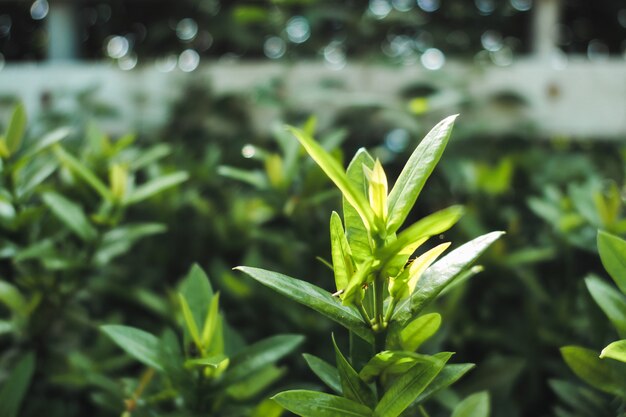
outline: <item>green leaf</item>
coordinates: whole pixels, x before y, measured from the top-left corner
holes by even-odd
[[[331,249],[332,255],[332,260],[336,286],[337,290],[345,289],[354,272],[354,267],[350,248],[344,232],[340,217],[334,210],[331,215],[330,226]]]
[[[419,362],[405,373],[398,377],[385,393],[376,407],[375,410],[376,415],[382,417],[397,417],[418,397],[441,371],[445,364],[446,360],[431,357],[429,362]]]
[[[327,362],[313,355],[307,354],[303,354],[303,356],[308,365],[315,375],[319,377],[327,386],[340,395],[342,394],[342,389],[341,382],[338,370]]]
[[[577,346],[567,346],[561,348],[561,353],[565,361],[576,375],[590,385],[605,392],[624,398],[626,398],[626,386],[624,382],[624,375],[615,366],[618,362],[611,362],[600,359],[595,351]]]
[[[311,137],[303,131],[292,127],[286,128],[294,135],[303,146],[307,152],[339,189],[350,205],[352,205],[359,215],[368,229],[374,228],[374,221],[373,212],[363,194],[354,188],[341,165]]]
[[[186,330],[193,340],[198,350],[202,351],[203,347],[198,328],[198,323],[193,316],[187,301],[183,294],[179,293],[178,295],[181,308],[183,315]]]
[[[360,377],[341,352],[337,345],[333,334],[332,338],[336,356],[337,368],[339,373],[343,395],[347,398],[358,402],[372,408],[376,405],[376,401],[374,394],[370,388]]]
[[[414,243],[444,232],[454,225],[460,219],[464,212],[463,207],[458,205],[449,207],[429,215],[421,219],[404,230],[398,235],[397,239],[384,247],[381,252],[380,256],[384,263],[389,262],[396,255],[408,246],[414,247]]]
[[[350,203],[343,196],[342,200],[343,216],[345,224],[346,234],[354,259],[357,264],[362,262],[366,259],[371,256],[371,250],[368,232],[361,218],[358,213]],[[373,169],[375,161],[364,148],[360,148],[348,166],[346,173],[349,181],[355,190],[361,194],[365,200],[367,194],[367,184],[364,173],[364,168]]]
[[[178,172],[159,177],[140,186],[133,190],[128,197],[124,199],[124,205],[130,205],[135,204],[151,197],[177,185],[187,180],[189,177],[186,172]]]
[[[611,343],[603,349],[599,357],[602,359],[605,358],[609,358],[620,361],[626,363],[626,340],[620,340]]]
[[[213,290],[209,279],[204,270],[198,264],[194,264],[180,285],[179,291],[184,297],[195,321],[200,326],[202,326],[213,297]]]
[[[137,224],[129,224],[112,229],[103,234],[101,243],[95,255],[96,262],[101,265],[105,265],[113,259],[128,252],[132,246],[145,237],[165,232],[166,228],[163,224],[153,223],[139,223]]]
[[[225,177],[246,183],[260,190],[265,190],[269,188],[268,180],[262,171],[257,170],[251,171],[228,166],[219,166],[217,170],[218,174]]]
[[[303,342],[304,337],[299,335],[279,335],[268,338],[249,346],[231,358],[230,366],[222,381],[225,384],[230,384],[243,379],[253,372],[257,371],[265,366],[278,360],[291,352]]]
[[[247,274],[256,280],[283,295],[315,310],[352,331],[360,337],[367,341],[372,342],[373,338],[371,331],[363,321],[360,315],[354,309],[347,306],[343,306],[337,299],[332,297],[328,292],[310,283],[292,278],[278,273],[257,268],[245,267],[242,266],[234,268]]]
[[[81,178],[105,199],[112,202],[115,198],[106,185],[88,168],[81,162],[59,145],[58,144],[53,147],[54,152],[59,160],[73,173],[77,176]]]
[[[63,127],[54,130],[46,134],[37,142],[30,148],[24,157],[20,159],[20,164],[25,160],[30,158],[36,154],[57,143],[66,138],[73,131],[69,128]]]
[[[400,344],[404,350],[413,352],[417,350],[421,345],[424,342],[435,334],[441,325],[441,315],[437,313],[429,313],[415,319],[405,326],[400,333]]]
[[[402,324],[413,318],[430,302],[438,296],[440,292],[458,276],[490,246],[505,233],[503,232],[492,232],[481,236],[467,243],[452,251],[428,268],[418,282],[415,290],[411,297],[399,303],[393,316],[393,319],[398,321]]]
[[[26,114],[24,106],[20,103],[14,109],[5,137],[7,147],[10,153],[11,154],[15,153],[20,147],[26,127]]]
[[[5,417],[17,417],[22,403],[29,387],[35,368],[35,355],[32,353],[28,353],[21,358],[6,380],[4,380],[0,393],[0,416]]]
[[[303,390],[293,390],[280,393],[271,398],[289,411],[297,415],[304,417],[373,417],[372,410],[368,407],[345,398],[319,392]]]
[[[604,267],[620,289],[622,293],[626,294],[626,241],[616,236],[604,231],[598,231],[597,238],[597,243],[600,256]]]
[[[439,122],[424,138],[412,154],[398,178],[388,197],[389,216],[387,226],[388,233],[393,233],[400,228],[416,201],[426,181],[433,171],[439,160],[448,142],[455,119],[459,115],[453,115]]]
[[[210,356],[201,358],[189,359],[185,361],[185,366],[208,366],[213,368],[217,368],[221,365],[223,361],[229,359],[225,355],[221,354],[220,355]]]
[[[585,282],[592,297],[603,311],[617,330],[621,337],[626,337],[626,296],[609,284],[597,277],[592,276],[585,279]]]
[[[93,241],[97,236],[97,231],[91,224],[81,207],[73,202],[67,199],[61,195],[53,192],[47,192],[42,195],[42,199],[56,217],[60,220],[73,232],[84,241]]]
[[[133,327],[120,325],[104,325],[99,328],[116,343],[121,348],[127,353],[142,363],[157,370],[163,370],[162,366],[160,362],[159,343],[159,339],[147,332]]]
[[[486,391],[482,391],[471,395],[466,398],[455,407],[451,417],[489,417],[490,413],[490,402],[489,393]]]
[[[446,365],[443,369],[428,386],[415,400],[413,404],[421,404],[437,392],[446,388],[452,385],[468,372],[476,366],[473,364],[453,364],[451,365]]]
[[[393,351],[387,350],[378,353],[367,362],[358,375],[366,382],[369,383],[373,382],[375,378],[384,373],[391,374],[404,373],[417,362],[425,360],[430,362],[430,356],[417,354],[412,352],[404,351]]]
[[[270,364],[253,373],[242,380],[228,387],[226,391],[228,396],[238,401],[241,401],[249,399],[259,394],[272,384],[285,375],[287,369],[277,367],[272,364]]]
[[[220,328],[219,303],[219,297],[220,293],[218,291],[212,299],[205,318],[201,338],[202,346],[208,349],[211,347],[214,342],[218,341],[216,337],[216,333]]]
[[[19,314],[24,314],[26,310],[27,306],[26,301],[21,293],[16,286],[13,285],[8,282],[0,280],[0,303],[1,303],[8,307],[8,309],[14,313]]]

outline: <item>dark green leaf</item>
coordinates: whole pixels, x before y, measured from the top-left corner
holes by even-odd
[[[385,393],[376,407],[375,410],[376,415],[382,417],[398,417],[426,388],[441,371],[445,364],[446,360],[431,357],[429,362],[419,362],[405,373],[397,378]]]
[[[620,289],[622,293],[626,294],[626,241],[616,236],[600,230],[597,235],[597,243],[600,256],[604,267],[613,279]]]
[[[605,392],[624,398],[626,398],[626,385],[624,382],[624,375],[618,371],[614,364],[618,364],[620,362],[611,362],[600,359],[595,351],[581,347],[575,346],[567,346],[561,348],[561,353],[565,361],[576,375],[590,385]]]
[[[35,369],[35,355],[32,353],[28,353],[19,360],[17,364],[3,384],[0,390],[0,416],[5,417],[17,417],[19,410],[29,386]]]
[[[414,404],[421,404],[437,392],[450,386],[476,366],[473,364],[452,364],[450,365],[446,365],[443,369],[428,386],[415,400]]]
[[[341,305],[339,301],[326,291],[310,283],[292,278],[278,273],[257,268],[245,267],[234,268],[247,274],[256,280],[283,295],[313,309],[351,330],[364,339],[368,341],[373,341],[373,337],[370,330],[363,321],[359,314],[353,308]]]
[[[489,393],[485,391],[482,391],[469,396],[456,406],[452,414],[452,417],[489,417],[490,411],[490,402]]]
[[[342,397],[319,392],[303,390],[293,390],[279,393],[272,398],[290,412],[303,417],[373,417],[372,410],[363,405]]]
[[[389,234],[398,230],[405,220],[416,201],[425,183],[437,164],[448,142],[457,114],[440,121],[424,138],[412,154],[398,178],[389,195],[388,204],[388,216],[387,228]]]
[[[138,224],[130,224],[112,229],[103,234],[101,244],[95,256],[96,262],[102,265],[109,263],[113,259],[128,252],[130,248],[140,240],[145,237],[165,232],[166,228],[163,224],[153,223],[142,223]]]
[[[376,400],[372,391],[369,386],[365,383],[340,351],[333,336],[333,343],[336,356],[337,368],[339,373],[343,395],[347,398],[358,402],[372,408],[376,406]]]
[[[247,400],[259,394],[279,379],[285,375],[287,369],[277,367],[273,364],[269,364],[256,371],[236,383],[229,386],[226,391],[230,397],[238,401]]]
[[[96,238],[97,234],[96,229],[92,226],[84,212],[80,206],[59,194],[52,192],[46,192],[42,197],[47,206],[51,209],[52,213],[68,227],[73,232],[84,241],[90,241]]]
[[[121,348],[127,353],[142,363],[158,370],[162,370],[162,366],[160,360],[159,339],[149,333],[139,329],[128,326],[118,325],[105,325],[100,327],[102,331],[106,334]]]
[[[249,346],[241,351],[231,358],[230,366],[222,381],[225,384],[230,384],[241,380],[250,374],[259,370],[265,366],[278,360],[291,352],[303,342],[304,337],[299,335],[279,335],[268,338]]]
[[[617,330],[621,337],[626,337],[626,296],[609,284],[597,277],[592,276],[585,279],[585,282],[590,293],[598,305],[604,312]]]
[[[327,362],[313,355],[307,354],[302,354],[305,360],[312,371],[330,388],[341,396],[342,392],[341,382],[338,370]]]
[[[492,244],[505,233],[503,232],[492,232],[481,236],[469,242],[454,250],[427,269],[417,284],[415,291],[409,299],[405,300],[399,304],[394,314],[393,319],[398,321],[402,324],[413,318],[430,302],[438,296],[440,292],[458,276],[488,248]]]

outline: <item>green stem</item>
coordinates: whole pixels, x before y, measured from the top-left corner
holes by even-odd
[[[394,298],[392,298],[388,306],[384,319],[384,325],[387,326],[390,321],[396,306],[397,306],[398,302],[398,300]]]
[[[380,275],[377,275],[375,279],[373,284],[374,296],[374,331],[382,331],[384,328],[383,322],[384,298],[384,285],[385,281],[381,277]]]
[[[371,320],[368,314],[363,305],[362,301],[358,303],[357,304],[356,306],[361,316],[368,326],[370,326],[372,325]]]

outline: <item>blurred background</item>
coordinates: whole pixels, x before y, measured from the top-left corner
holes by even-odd
[[[0,133],[6,130],[15,105],[23,102],[28,121],[23,143],[36,149],[41,140],[62,141],[64,151],[44,152],[24,171],[11,157],[35,152],[3,149],[3,187],[0,196],[0,278],[21,296],[22,308],[0,293],[0,382],[23,351],[35,351],[38,364],[22,416],[119,415],[133,384],[120,378],[139,378],[139,373],[96,329],[100,323],[126,323],[158,333],[179,320],[170,313],[176,285],[194,261],[206,268],[215,287],[222,292],[222,307],[232,327],[248,342],[283,331],[307,335],[304,351],[327,357],[331,324],[311,312],[283,300],[230,269],[241,264],[273,269],[332,289],[332,274],[315,257],[329,258],[328,217],[341,206],[338,192],[310,160],[292,147],[281,125],[309,123],[326,148],[346,163],[358,148],[367,147],[383,162],[390,178],[395,178],[415,146],[435,123],[449,114],[461,113],[447,151],[421,196],[412,219],[455,203],[465,204],[469,213],[447,236],[456,245],[494,229],[508,233],[481,261],[486,271],[438,301],[445,325],[425,349],[457,351],[455,359],[479,365],[457,388],[460,395],[488,388],[492,394],[493,416],[613,416],[621,404],[580,384],[562,361],[558,347],[575,343],[598,349],[615,339],[614,331],[585,288],[584,278],[591,272],[605,277],[594,242],[598,228],[625,236],[626,226],[623,207],[626,148],[626,0],[372,0],[368,1],[276,0],[240,1],[200,0],[0,0]],[[88,239],[92,232],[77,232],[51,213],[50,192],[61,194],[83,210],[98,239]],[[314,383],[312,375],[296,354],[283,386]],[[449,415],[444,399],[431,415]]]

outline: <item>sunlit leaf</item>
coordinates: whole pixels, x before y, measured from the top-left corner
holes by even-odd
[[[15,108],[8,126],[5,137],[6,145],[10,154],[12,154],[19,150],[26,127],[26,114],[24,106],[20,103]]]
[[[602,358],[609,358],[620,361],[626,363],[626,340],[620,340],[611,343],[603,349],[599,357]]]
[[[447,144],[457,115],[453,115],[443,120],[432,129],[420,143],[412,154],[398,178],[389,195],[388,204],[389,216],[387,224],[388,233],[396,232],[404,222],[407,216],[414,205],[425,183],[437,164]]]

